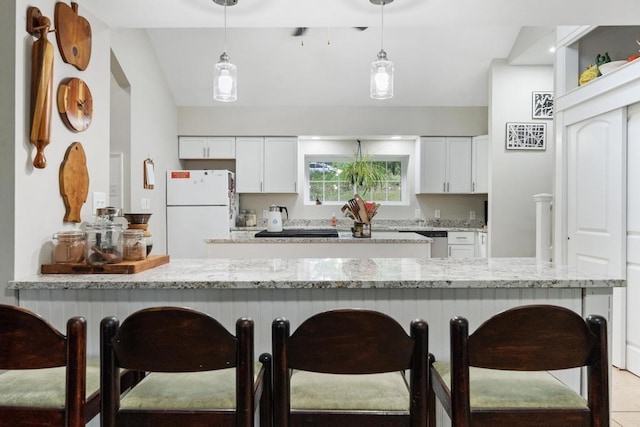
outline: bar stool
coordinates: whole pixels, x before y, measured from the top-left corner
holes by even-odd
[[[433,362],[431,368],[430,408],[434,408],[436,395],[451,418],[453,427],[484,426],[498,427],[529,426],[595,426],[609,426],[609,400],[606,320],[600,316],[588,316],[586,320],[566,308],[548,305],[531,305],[514,308],[495,315],[480,326],[472,335],[468,335],[468,320],[455,316],[450,322],[451,350],[450,362]],[[547,371],[574,368],[587,366],[588,396],[586,400]]]
[[[411,336],[393,319],[385,314],[369,310],[343,309],[316,314],[303,322],[291,336],[289,321],[283,318],[276,319],[272,324],[273,356],[273,383],[274,425],[279,427],[300,426],[399,426],[425,427],[427,423],[428,359],[428,324],[422,320],[414,320],[410,325]],[[404,375],[409,370],[408,378]]]

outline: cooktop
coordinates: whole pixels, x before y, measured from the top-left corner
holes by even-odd
[[[325,238],[329,237],[338,238],[338,231],[335,229],[284,229],[283,231],[277,232],[270,232],[266,230],[261,231],[255,234],[255,238],[266,237],[274,237],[279,238],[283,237],[302,238],[309,238],[320,237]]]

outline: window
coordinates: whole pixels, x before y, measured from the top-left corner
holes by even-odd
[[[371,159],[373,164],[382,177],[382,184],[368,192],[346,181],[341,171],[346,170],[346,165],[351,162],[353,158],[339,157],[313,157],[307,157],[305,162],[307,183],[306,203],[313,204],[319,201],[324,204],[343,204],[357,193],[361,195],[365,200],[389,204],[407,204],[406,197],[406,170],[407,158],[395,156],[377,156]]]

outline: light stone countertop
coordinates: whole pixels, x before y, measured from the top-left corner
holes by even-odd
[[[334,237],[263,237],[255,238],[253,232],[232,233],[232,239],[205,239],[205,243],[263,243],[285,243],[298,244],[320,243],[353,244],[378,243],[386,244],[395,243],[433,243],[433,239],[415,233],[407,232],[395,232],[381,231],[377,232],[374,230],[369,238],[357,238],[352,236],[352,232],[348,231],[338,231],[338,238]]]
[[[36,275],[9,282],[9,288],[18,290],[39,289],[213,289],[324,288],[606,288],[627,286],[623,279],[578,272],[567,267],[538,262],[533,258],[478,258],[456,259],[392,258],[357,259],[347,258],[306,258],[296,259],[266,258],[262,259],[175,259],[164,265],[136,274]]]

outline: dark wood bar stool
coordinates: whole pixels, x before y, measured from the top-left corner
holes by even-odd
[[[73,317],[67,321],[66,337],[38,315],[20,307],[0,305],[0,369],[7,371],[0,375],[0,426],[14,427],[27,426],[50,426],[79,427],[84,425],[98,414],[100,406],[99,399],[99,366],[87,367],[86,350],[86,323],[83,317]]]
[[[102,427],[129,426],[202,426],[206,425],[242,427],[254,426],[254,415],[259,398],[255,393],[263,390],[262,378],[263,371],[254,379],[254,327],[252,319],[242,318],[237,320],[235,336],[210,316],[187,308],[171,307],[155,307],[141,310],[127,317],[120,326],[116,317],[106,317],[101,323],[102,387]],[[119,368],[148,372],[147,376],[121,399],[117,381]]]
[[[547,305],[532,305],[510,309],[494,316],[482,324],[472,335],[468,335],[468,321],[460,316],[450,321],[451,351],[450,362],[432,362],[430,404],[434,408],[436,395],[451,418],[453,427],[486,426],[496,427],[531,426],[559,427],[574,426],[604,427],[609,425],[609,400],[606,320],[600,316],[588,316],[586,320],[574,312],[565,308]],[[587,366],[587,386],[588,395],[586,399],[558,380],[547,371],[583,367]]]
[[[428,360],[428,324],[422,320],[413,320],[409,337],[400,324],[385,314],[369,310],[343,309],[317,314],[304,321],[291,336],[289,322],[282,318],[274,320],[272,327],[273,353],[274,425],[278,427],[301,426],[366,427],[383,426],[427,427]],[[409,378],[405,378],[405,371],[409,371]]]

